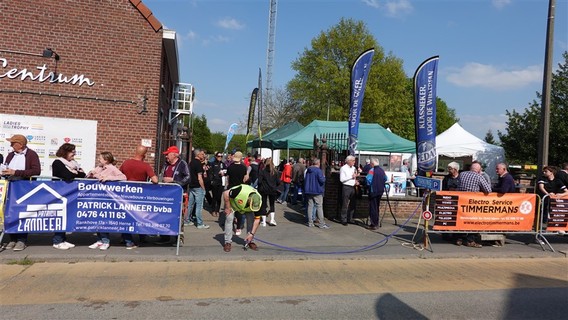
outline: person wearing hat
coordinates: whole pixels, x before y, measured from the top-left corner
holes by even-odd
[[[260,223],[260,211],[262,204],[261,196],[256,189],[246,184],[240,184],[225,191],[223,194],[225,206],[224,207],[224,211],[226,215],[224,231],[224,252],[231,252],[233,233],[232,225],[235,211],[245,213],[247,217],[247,221],[254,221],[245,239],[245,249],[249,248],[256,251],[258,249],[257,245],[252,241]]]
[[[178,146],[170,146],[167,150],[163,152],[166,158],[166,162],[161,172],[162,182],[179,184],[182,188],[184,192],[186,192],[186,188],[190,180],[190,170],[188,164],[180,158],[180,152]],[[159,241],[155,244],[176,244],[173,238],[168,235],[161,235]],[[189,211],[192,207],[191,196],[189,193]],[[183,245],[184,238],[182,233],[180,239],[180,245]],[[180,231],[184,232],[183,224]]]
[[[17,180],[28,179],[34,176],[40,175],[41,171],[41,166],[38,154],[27,147],[27,139],[24,135],[16,134],[10,138],[6,139],[10,144],[13,151],[8,154],[6,158],[5,167],[3,165],[2,175],[12,181]],[[10,234],[10,239],[9,243],[2,247],[6,249],[12,249],[15,251],[23,251],[26,247],[28,233],[20,233],[18,234]]]

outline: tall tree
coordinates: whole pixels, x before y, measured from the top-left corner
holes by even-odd
[[[537,149],[540,132],[540,126],[541,104],[534,99],[533,102],[521,113],[514,110],[505,112],[508,118],[506,130],[505,132],[498,131],[498,135],[501,141],[501,144],[505,149],[508,160],[521,163],[537,163]],[[568,50],[563,53],[564,62],[558,65],[558,69],[552,76],[551,96],[550,107],[550,124],[549,159],[544,164],[557,165],[567,160],[568,148],[568,121],[565,119],[568,114]],[[537,97],[538,101],[542,101],[542,95],[537,92]]]
[[[486,134],[484,140],[486,142],[490,144],[496,144],[492,130],[489,129]]]
[[[211,134],[211,152],[222,152],[226,141],[226,134],[221,132],[216,132]]]
[[[212,152],[211,133],[207,125],[207,120],[204,114],[200,116],[194,116],[192,121],[193,141],[193,147],[196,148],[204,149],[208,152]]]
[[[389,53],[385,54],[384,50],[370,33],[363,22],[350,19],[342,19],[339,23],[312,40],[310,48],[306,48],[299,58],[292,63],[292,67],[297,73],[287,86],[288,91],[292,99],[297,102],[301,109],[300,123],[307,124],[315,119],[326,119],[329,108],[329,120],[347,121],[348,116],[350,93],[350,78],[352,65],[360,53],[370,48],[375,48],[372,67],[367,82],[360,122],[374,122],[390,128],[394,133],[409,139],[414,139],[415,134],[412,89],[412,80],[405,75],[402,60]],[[453,111],[444,105],[437,114],[444,123],[451,122],[450,126],[457,120]]]
[[[281,127],[286,124],[292,121],[300,118],[301,114],[300,104],[296,101],[292,100],[288,91],[281,87],[279,88],[275,88],[269,93],[265,93],[264,97],[266,102],[263,112],[262,130],[264,134],[272,129]]]

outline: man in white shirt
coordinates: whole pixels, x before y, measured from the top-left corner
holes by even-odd
[[[349,223],[353,223],[353,216],[356,207],[355,186],[360,184],[357,180],[358,175],[358,171],[355,165],[355,156],[347,156],[345,160],[345,165],[342,166],[340,170],[340,181],[342,184],[342,202],[341,219],[341,223],[345,226]]]

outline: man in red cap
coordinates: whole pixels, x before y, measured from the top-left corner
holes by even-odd
[[[188,164],[180,158],[180,152],[178,146],[171,146],[163,153],[166,157],[166,164],[165,164],[161,174],[162,178],[162,182],[169,183],[175,183],[180,185],[185,192],[188,184],[190,180],[190,173]],[[174,243],[172,243],[173,239],[169,236],[161,236],[157,244],[169,244],[169,243],[175,244],[175,240]],[[180,238],[180,245],[183,245],[184,240],[183,235]],[[183,232],[183,225],[182,230]]]
[[[2,175],[11,181],[15,180],[28,179],[33,176],[41,175],[41,166],[38,154],[27,147],[27,139],[24,135],[16,134],[10,138],[6,139],[10,144],[13,151],[9,153],[6,159],[6,167],[2,167]],[[18,234],[10,234],[10,242],[3,247],[6,249],[12,249],[15,251],[23,251],[26,247],[28,233],[20,233]]]

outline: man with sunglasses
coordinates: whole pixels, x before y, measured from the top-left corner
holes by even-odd
[[[235,211],[245,214],[247,221],[254,221],[245,239],[245,249],[249,248],[253,250],[258,250],[257,245],[253,242],[255,233],[260,223],[260,210],[262,203],[261,196],[255,188],[245,184],[241,184],[228,189],[223,193],[224,203],[225,204],[224,211],[226,215],[224,231],[224,252],[231,252],[233,233],[232,227]]]
[[[211,214],[215,217],[217,217],[220,210],[221,201],[223,190],[224,190],[223,177],[226,172],[226,167],[224,162],[222,161],[223,155],[221,152],[216,152],[214,161],[210,162],[208,174],[211,179],[212,202],[211,204],[212,210]]]

